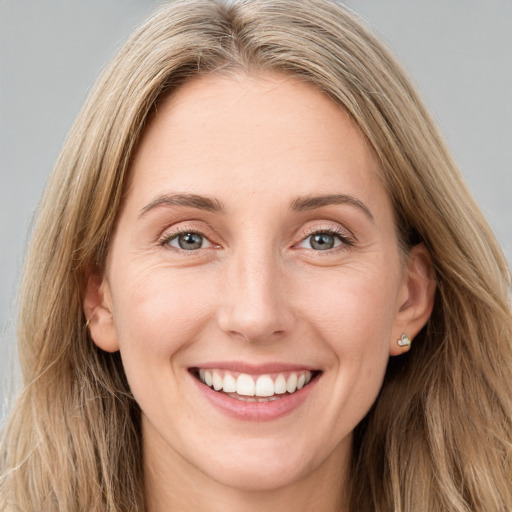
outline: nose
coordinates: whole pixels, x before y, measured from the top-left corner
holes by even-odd
[[[230,335],[252,342],[271,342],[284,336],[292,330],[295,324],[295,320],[283,270],[276,257],[271,254],[248,252],[234,257],[226,270],[220,298],[221,306],[218,311],[218,322],[221,329]]]

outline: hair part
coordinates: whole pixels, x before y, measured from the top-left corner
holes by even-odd
[[[355,431],[352,467],[351,510],[384,512],[487,511],[512,510],[512,409],[510,387],[512,380],[512,322],[509,299],[510,274],[503,254],[461,177],[435,125],[402,69],[379,41],[347,9],[326,0],[245,0],[232,2],[199,0],[177,1],[161,8],[131,37],[103,73],[70,132],[42,199],[25,267],[18,324],[19,352],[25,385],[1,439],[0,510],[102,510],[108,512],[144,510],[140,413],[126,381],[119,354],[101,352],[89,338],[81,305],[89,269],[103,266],[129,175],[130,162],[143,128],[160,99],[201,74],[241,71],[250,74],[271,71],[292,74],[317,86],[350,114],[381,162],[381,177],[394,205],[399,237],[405,248],[421,240],[429,249],[436,272],[437,292],[433,315],[406,358],[390,364],[381,393],[369,414]]]

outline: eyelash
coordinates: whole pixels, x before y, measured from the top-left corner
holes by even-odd
[[[302,243],[309,238],[315,235],[328,235],[332,236],[336,238],[341,242],[340,246],[329,249],[322,251],[318,250],[313,252],[320,253],[330,253],[333,251],[338,249],[341,250],[349,248],[355,245],[355,241],[354,237],[350,235],[345,231],[339,227],[334,228],[315,228],[308,230],[302,234],[300,243]]]
[[[177,227],[171,233],[166,233],[157,241],[158,245],[163,247],[167,245],[173,240],[183,235],[190,234],[195,234],[199,235],[204,239],[214,246],[216,245],[199,229],[192,227]],[[187,250],[175,247],[172,247],[173,250],[177,252],[184,253],[188,255],[192,254],[198,250]]]
[[[339,246],[323,250],[318,250],[310,249],[316,253],[331,253],[334,251],[348,249],[354,246],[356,241],[353,236],[349,235],[342,229],[337,227],[335,228],[313,228],[308,230],[301,234],[301,239],[298,244],[294,244],[295,247],[304,242],[309,238],[315,235],[329,235],[338,239],[341,243]],[[217,245],[204,234],[202,230],[191,227],[178,227],[170,233],[165,233],[158,241],[158,245],[163,247],[169,244],[173,240],[182,235],[193,233],[198,234],[214,246]],[[200,249],[187,250],[175,247],[171,247],[175,251],[189,256],[195,253]]]

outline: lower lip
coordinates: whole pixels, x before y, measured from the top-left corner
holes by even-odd
[[[191,375],[191,376],[202,395],[217,409],[223,413],[237,420],[255,422],[262,422],[275,420],[288,414],[300,407],[306,400],[319,380],[320,374],[316,377],[300,390],[272,401],[264,402],[251,402],[235,399],[222,392],[215,391]]]

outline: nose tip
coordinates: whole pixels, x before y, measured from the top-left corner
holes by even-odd
[[[218,322],[221,329],[230,335],[252,342],[258,342],[271,341],[282,337],[293,328],[295,319],[282,283],[282,279],[268,265],[263,271],[253,272],[246,266],[226,281],[226,285],[223,292],[222,306],[219,311]]]
[[[232,336],[249,342],[260,343],[266,341],[270,341],[281,336],[285,333],[285,329],[276,329],[266,321],[264,326],[260,321],[253,318],[239,318],[235,324],[233,321],[229,327],[224,327],[223,330]],[[227,325],[228,322],[221,320],[221,324]]]

